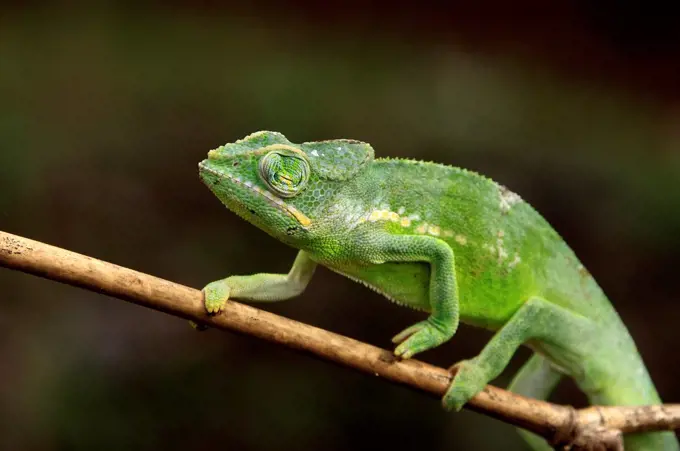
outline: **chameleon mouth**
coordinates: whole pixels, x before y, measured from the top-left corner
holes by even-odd
[[[305,215],[293,206],[287,204],[281,199],[275,196],[270,192],[259,187],[251,182],[210,167],[203,161],[199,163],[199,170],[209,173],[219,178],[225,178],[237,185],[242,186],[255,193],[263,197],[271,204],[297,221],[303,226],[307,226],[311,224],[311,220]]]

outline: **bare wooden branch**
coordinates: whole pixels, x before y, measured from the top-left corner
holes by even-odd
[[[207,315],[203,306],[203,295],[201,291],[76,253],[0,231],[0,266],[101,293],[212,327],[253,336],[313,354],[326,360],[357,369],[371,375],[382,377],[392,382],[412,387],[441,399],[451,381],[451,374],[446,370],[415,360],[397,361],[391,352],[330,332],[236,302],[229,302],[223,313],[213,316]],[[465,406],[470,409],[536,433],[557,446],[569,445],[573,449],[589,449],[594,444],[607,445],[606,449],[621,449],[621,434],[648,431],[656,431],[680,428],[680,404],[659,406],[629,407],[596,406],[577,411],[570,407],[527,398],[489,385]]]

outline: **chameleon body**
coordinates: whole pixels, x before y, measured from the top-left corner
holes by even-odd
[[[428,313],[428,317],[394,336],[395,355],[405,359],[442,344],[453,336],[460,321],[496,332],[478,356],[457,364],[458,371],[442,402],[447,410],[457,410],[501,373],[521,344],[535,352],[511,383],[510,391],[545,400],[563,375],[572,377],[594,405],[643,405],[662,403],[629,333],[600,287],[549,223],[517,194],[481,175],[463,169],[432,163],[399,159],[375,159],[372,147],[365,142],[344,139],[293,144],[281,133],[261,131],[208,152],[208,158],[199,164],[200,178],[229,209],[282,242],[300,250],[289,273],[234,276],[210,283],[204,289],[207,312],[217,314],[230,298],[254,301],[281,301],[302,293],[318,263],[371,288],[398,304]],[[671,431],[626,436],[626,450],[679,450],[678,443]],[[535,450],[550,449],[544,440],[525,431],[519,431]]]

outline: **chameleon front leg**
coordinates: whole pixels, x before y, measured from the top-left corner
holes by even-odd
[[[299,252],[288,274],[275,274],[261,273],[250,275],[242,275],[232,276],[210,283],[203,289],[204,293],[206,310],[210,313],[219,313],[230,298],[259,302],[271,302],[282,301],[296,296],[303,292],[310,281],[316,267],[315,263],[304,250]]]
[[[459,322],[459,307],[454,255],[451,247],[438,238],[426,236],[392,235],[386,234],[368,241],[371,249],[361,251],[371,253],[370,263],[379,264],[387,262],[427,262],[430,266],[429,304],[431,311],[428,318],[406,329],[391,339],[397,346],[394,352],[396,356],[407,359],[416,354],[438,346],[451,338],[457,329]]]
[[[551,344],[578,355],[578,349],[583,346],[583,341],[594,332],[595,325],[586,318],[541,298],[533,297],[524,303],[511,318],[491,339],[477,357],[456,364],[458,370],[442,401],[444,409],[458,411],[490,381],[496,378],[503,371],[518,348],[529,340],[535,340]]]

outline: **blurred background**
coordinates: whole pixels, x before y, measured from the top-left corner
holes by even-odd
[[[2,2],[0,9],[0,230],[22,235],[198,288],[210,281],[235,273],[286,272],[296,253],[228,212],[199,181],[196,166],[209,149],[262,129],[282,131],[292,142],[345,137],[369,141],[379,156],[405,156],[438,161],[479,171],[512,188],[537,208],[567,240],[616,305],[636,341],[661,394],[667,402],[680,402],[678,259],[680,251],[680,17],[662,2],[555,2],[515,1],[510,9],[502,1],[409,3],[344,1],[238,2],[173,0],[161,2],[99,1]],[[522,450],[526,447],[510,426],[474,413],[446,414],[432,398],[251,338],[213,331],[197,333],[184,321],[114,299],[7,270],[0,270],[0,449],[25,450],[213,449],[264,450],[429,449]],[[391,336],[421,318],[322,268],[303,297],[263,308],[389,349]],[[454,340],[420,358],[442,366],[476,355],[491,335],[463,325]],[[581,406],[586,400],[569,381],[561,385],[553,400]],[[503,387],[530,353],[522,349],[497,384]]]

